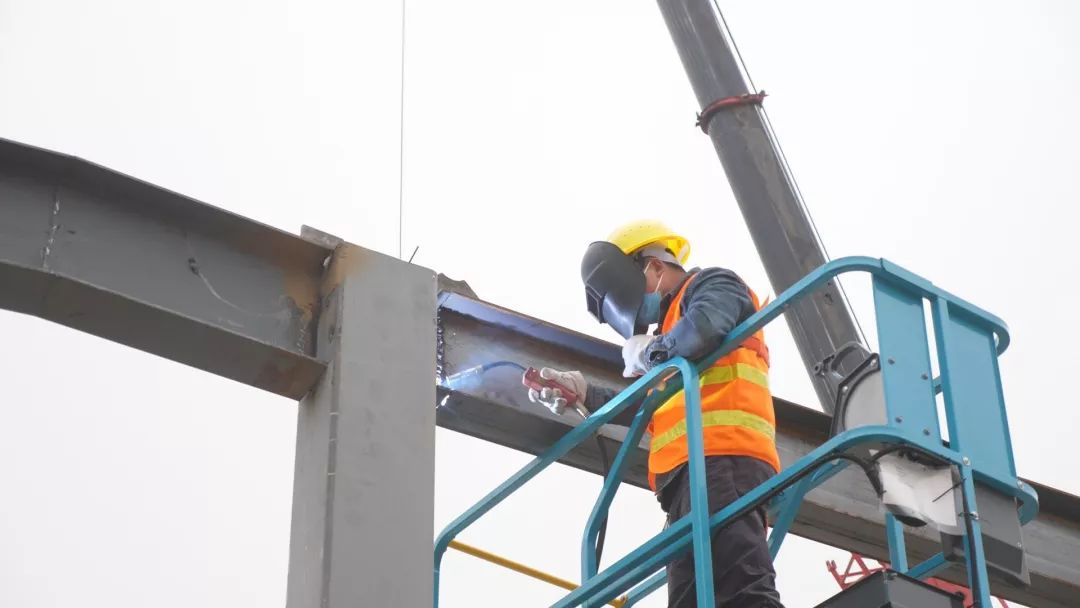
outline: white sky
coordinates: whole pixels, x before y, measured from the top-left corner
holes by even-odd
[[[1060,457],[1080,422],[1072,385],[1080,327],[1070,316],[1079,292],[1074,244],[1080,55],[1074,33],[1080,10],[1073,2],[723,2],[756,84],[771,94],[766,104],[831,254],[885,256],[1005,318],[1015,342],[1001,362],[1020,474],[1080,494],[1072,458]],[[541,2],[408,0],[404,253],[421,246],[416,262],[469,282],[484,299],[611,340],[615,334],[595,324],[583,309],[577,266],[582,247],[627,218],[659,215],[693,239],[695,264],[733,267],[763,294],[768,283],[709,141],[693,127],[695,100],[653,1],[553,0]],[[385,253],[397,254],[400,2],[0,0],[0,135],[82,157],[292,232],[306,223]],[[0,426],[0,606],[39,608],[66,606],[283,606],[285,593],[296,407],[289,401],[39,320],[0,313],[3,422]],[[578,540],[599,479],[558,466],[468,532],[462,539],[575,579]],[[435,527],[440,527],[524,463],[527,456],[439,430]],[[558,595],[544,586],[452,553],[444,570],[443,606],[547,605]],[[823,563],[846,553],[793,538],[778,559],[779,585],[788,606],[812,606],[837,590]],[[618,556],[659,530],[663,516],[649,493],[627,489],[616,502],[606,556]],[[774,393],[810,405],[813,393],[785,326],[771,326]],[[866,284],[848,284],[863,325],[873,325]]]

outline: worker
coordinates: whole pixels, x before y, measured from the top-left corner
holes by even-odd
[[[689,242],[658,221],[633,222],[613,232],[607,240],[592,243],[585,252],[581,269],[589,312],[601,323],[606,323],[626,339],[622,351],[625,378],[643,375],[655,366],[678,355],[695,361],[714,351],[734,327],[760,309],[758,297],[734,272],[721,268],[683,269],[690,252]],[[705,465],[710,513],[714,513],[775,475],[781,468],[775,444],[775,416],[767,379],[769,354],[760,331],[701,373],[701,405],[703,413]],[[782,608],[767,543],[765,510],[760,508],[712,534],[712,558],[716,605],[728,608]],[[650,447],[648,462],[648,481],[671,525],[690,512],[688,453],[683,395],[681,391],[654,411],[649,423]],[[530,390],[530,399],[560,413],[568,405],[582,405],[592,413],[615,396],[616,392],[589,385],[580,372],[544,368],[540,375],[572,389],[579,397],[579,404],[567,404],[559,389]],[[696,605],[693,557],[689,551],[667,566],[668,608],[688,608]],[[628,426],[641,403],[613,419],[613,423]],[[652,325],[658,326],[653,334],[646,333]]]

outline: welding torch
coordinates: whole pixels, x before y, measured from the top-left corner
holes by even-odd
[[[491,369],[504,366],[516,368],[523,372],[522,381],[523,385],[539,392],[546,388],[556,391],[558,397],[566,400],[567,404],[571,404],[574,411],[584,419],[589,417],[590,412],[582,405],[582,397],[569,387],[554,380],[543,378],[538,369],[507,360],[501,360],[471,367],[446,377],[445,384],[450,388],[468,378],[482,374]]]
[[[528,367],[512,361],[498,360],[469,368],[446,377],[445,385],[453,390],[454,386],[467,378],[478,376],[491,369],[504,366],[516,368],[523,372],[522,381],[523,385],[538,392],[548,389],[558,391],[555,396],[565,400],[567,404],[572,404],[572,409],[585,420],[591,413],[584,407],[582,396],[570,387],[551,379],[543,378],[539,370],[533,367]],[[602,467],[602,475],[606,479],[611,469],[611,459],[598,430],[595,437]],[[594,551],[596,564],[600,562],[605,542],[608,519],[606,515],[600,525]]]

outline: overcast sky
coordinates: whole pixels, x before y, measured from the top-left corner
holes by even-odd
[[[1076,34],[1080,6],[1073,2],[790,2],[722,2],[758,86],[831,255],[885,256],[1006,319],[1014,341],[1001,363],[1020,475],[1080,494],[1073,458],[1061,458],[1079,423],[1073,384],[1080,333],[1074,314],[1080,266],[1074,249],[1080,57]],[[692,264],[732,267],[763,295],[771,290],[709,140],[693,127],[695,100],[654,2],[614,0],[481,1],[408,0],[403,243],[406,255],[419,245],[416,262],[470,283],[484,299],[613,341],[616,334],[595,324],[582,305],[578,265],[582,248],[626,219],[659,215],[693,241]],[[0,0],[0,136],[73,154],[291,232],[307,224],[384,253],[398,254],[400,2],[66,0]],[[283,607],[286,583],[296,409],[295,403],[37,319],[0,313],[0,413],[0,607]],[[595,477],[557,466],[471,529],[462,539],[575,579],[578,538],[600,482]],[[523,454],[439,430],[435,525],[437,529],[527,461]],[[559,593],[467,557],[450,553],[443,573],[443,606],[548,605]],[[837,590],[823,563],[846,553],[792,538],[777,561],[781,592],[789,607],[812,606]],[[627,489],[616,502],[605,556],[620,555],[661,529],[662,515],[650,493]],[[809,405],[815,397],[785,326],[769,326],[774,394]],[[862,325],[874,334],[867,284],[848,283]]]

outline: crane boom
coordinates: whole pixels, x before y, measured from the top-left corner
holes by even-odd
[[[699,122],[713,143],[774,291],[778,294],[827,261],[802,205],[793,181],[759,106],[763,96],[749,88],[721,19],[711,0],[659,0],[660,9],[702,110]],[[837,387],[831,377],[818,373],[822,362],[847,344],[861,343],[853,317],[835,282],[831,282],[810,298],[791,307],[785,315],[803,361],[812,378],[817,395],[825,412],[832,414],[836,402]],[[852,371],[861,361],[849,356],[840,369],[842,374]]]
[[[765,93],[750,90],[735,45],[713,0],[658,0],[660,9],[700,105],[698,124],[711,138],[774,290],[780,294],[827,260],[761,105]],[[814,294],[789,308],[785,316],[824,411],[834,416],[833,433],[861,425],[887,422],[889,417],[878,359],[859,338],[854,317],[834,280]],[[1015,584],[1028,585],[1030,581],[1014,499],[977,482],[978,505],[996,521],[979,535],[987,547],[986,564],[990,572]],[[919,470],[919,464],[900,458],[881,462],[882,475],[892,480],[886,508],[910,525],[924,525],[932,519],[918,506],[917,492],[927,492],[934,472]],[[960,554],[964,536],[946,527],[940,530],[946,554]],[[903,499],[894,499],[906,490],[912,492]],[[924,433],[934,433],[929,424]]]

